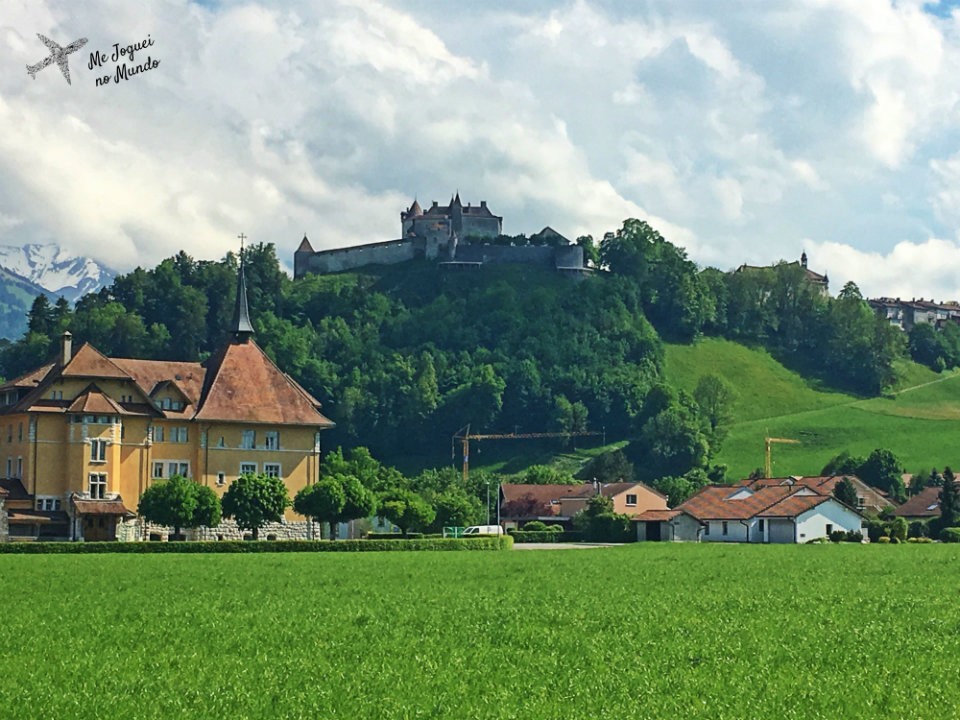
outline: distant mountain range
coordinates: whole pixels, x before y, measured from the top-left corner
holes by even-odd
[[[22,336],[27,327],[27,315],[34,300],[39,294],[46,293],[54,303],[60,295],[72,303],[82,296],[110,284],[116,276],[116,272],[101,265],[91,258],[76,256],[54,244],[30,244],[21,246],[0,246],[0,337],[14,340]]]

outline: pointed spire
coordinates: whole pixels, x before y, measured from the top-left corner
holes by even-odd
[[[244,255],[243,242],[246,236],[241,233],[238,237],[241,241],[240,263],[238,274],[238,281],[234,313],[231,329],[237,342],[245,342],[255,333],[250,319],[245,285],[244,264]]]
[[[456,194],[454,199],[452,202],[453,205],[454,203],[459,206],[463,206],[460,199],[459,192],[457,189]]]

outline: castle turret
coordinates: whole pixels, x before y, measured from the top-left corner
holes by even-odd
[[[800,263],[802,268],[806,269],[807,267],[807,256],[805,252],[805,251],[801,253]]]

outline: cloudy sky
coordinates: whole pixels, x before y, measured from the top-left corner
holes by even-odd
[[[809,255],[811,268],[829,273],[834,293],[850,278],[869,296],[960,297],[960,2],[909,0],[575,0],[567,1],[309,0],[287,2],[0,0],[0,244],[53,241],[122,271],[155,263],[183,248],[197,258],[217,258],[237,245],[236,234],[274,244],[286,264],[305,231],[316,249],[395,238],[399,233],[399,212],[413,200],[446,202],[458,189],[464,202],[487,200],[508,233],[533,233],[548,224],[569,237],[615,230],[627,216],[646,219],[699,263],[724,269]],[[48,54],[37,32],[63,45],[85,36],[88,45],[68,56],[72,85],[53,64],[30,78],[25,69]],[[152,45],[134,53],[133,65],[160,64],[116,83],[113,50],[150,39]],[[94,51],[108,56],[100,68],[88,68]]]

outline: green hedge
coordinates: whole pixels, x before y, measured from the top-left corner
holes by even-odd
[[[583,533],[574,531],[537,531],[511,530],[509,534],[515,542],[524,543],[549,543],[572,542],[579,542],[583,540]]]
[[[443,538],[442,533],[427,534],[416,532],[409,532],[406,537],[400,533],[378,533],[370,532],[365,535],[363,539],[372,540],[398,540],[421,539],[436,539]]]
[[[960,543],[960,527],[946,527],[940,533],[939,538],[942,542],[949,543]]]
[[[355,552],[378,551],[474,551],[509,550],[513,545],[513,538],[505,536],[461,539],[409,539],[405,541],[390,540],[282,541],[144,542],[24,542],[0,543],[0,553],[20,554],[143,553],[266,553],[299,552]]]

